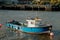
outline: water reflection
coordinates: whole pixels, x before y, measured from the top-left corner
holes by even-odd
[[[39,34],[41,35],[34,34],[30,34],[21,32],[17,32],[9,29],[8,28],[4,31],[6,31],[6,36],[0,40],[53,40],[53,37],[50,37],[49,34]]]
[[[6,36],[0,40],[53,40],[53,38],[48,35],[50,34],[41,34],[39,35],[35,34],[31,34],[20,32],[16,32],[12,30],[8,29],[4,30],[6,31]]]
[[[49,34],[42,34],[38,35],[25,33],[20,32],[18,33],[14,31],[8,30],[6,30],[6,34],[5,38],[1,39],[4,40],[59,40],[60,38],[60,34],[59,36],[60,32],[60,31],[56,30],[57,31],[53,30],[54,36],[55,37],[50,37]]]
[[[6,37],[3,39],[6,40],[4,39],[8,40],[52,40],[55,39],[49,36],[51,35],[47,34],[39,34],[41,35],[34,34],[30,34],[21,32],[17,32],[13,30],[11,30],[8,28],[5,29],[6,33]]]
[[[25,33],[19,32],[21,33],[16,33],[16,38],[11,40],[54,40],[52,39],[54,38],[50,39],[50,38],[49,34],[41,34],[39,35],[35,34],[31,34]]]

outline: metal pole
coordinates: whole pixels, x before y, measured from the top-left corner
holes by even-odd
[[[28,0],[27,0],[27,4],[28,4]]]

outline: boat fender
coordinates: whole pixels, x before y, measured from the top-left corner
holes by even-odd
[[[2,24],[0,24],[0,29],[2,26]]]
[[[50,39],[53,39],[54,37],[54,33],[52,31],[50,34]]]

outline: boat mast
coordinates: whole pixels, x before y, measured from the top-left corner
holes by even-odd
[[[37,2],[38,11],[37,9],[36,17],[38,17],[37,12],[38,14],[39,8],[38,4]]]

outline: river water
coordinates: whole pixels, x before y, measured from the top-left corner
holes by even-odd
[[[0,10],[0,23],[4,24],[3,25],[2,30],[6,32],[6,36],[2,38],[0,38],[0,40],[60,40],[60,12],[57,12],[53,11],[55,12],[49,11],[26,11],[12,10]],[[50,37],[46,35],[34,35],[23,33],[22,32],[18,34],[15,32],[8,30],[5,25],[7,21],[15,19],[14,20],[20,21],[18,22],[22,21],[20,22],[25,22],[26,18],[29,17],[36,17],[37,16],[43,19],[43,21],[41,22],[45,23],[49,23],[53,25],[53,29],[52,30],[54,34],[54,38],[52,39],[48,38]],[[1,30],[0,29],[0,31],[1,31]]]

